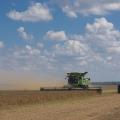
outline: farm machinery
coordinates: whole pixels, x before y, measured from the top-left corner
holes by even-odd
[[[88,72],[81,73],[75,72],[71,72],[73,73],[67,73],[66,79],[68,80],[68,86],[70,86],[72,88],[79,88],[88,89],[89,87],[90,82],[90,78],[86,78],[85,76]]]
[[[102,89],[99,87],[90,87],[90,78],[86,77],[86,74],[89,72],[78,73],[80,72],[70,72],[72,73],[67,73],[66,78],[65,76],[65,81],[66,79],[68,84],[62,87],[45,87],[47,88],[44,87],[40,88],[40,91],[68,91],[72,90],[74,91],[77,90],[75,91],[79,90],[94,91],[98,91],[96,92],[102,93]]]

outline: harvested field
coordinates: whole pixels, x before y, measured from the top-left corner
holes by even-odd
[[[103,85],[102,88],[103,88],[103,92],[106,93],[113,93],[117,92],[117,85]]]
[[[108,95],[96,96],[92,97],[89,99],[77,99],[64,101],[52,103],[53,104],[37,104],[21,106],[12,106],[8,109],[1,109],[0,112],[0,120],[63,120],[61,119],[66,120],[119,120],[120,116],[120,95],[116,94],[106,94]]]
[[[37,91],[0,91],[0,106],[3,107],[11,105],[20,105],[31,104],[35,104],[39,103],[40,104],[44,104],[49,102],[62,101],[69,99],[80,99],[87,98],[92,96],[99,95],[96,91],[84,91],[86,92],[82,91],[41,91],[43,92]]]
[[[95,90],[92,94],[90,90],[90,92],[74,91],[70,92],[72,91],[63,92],[65,91],[54,92],[50,92],[46,91],[42,92],[38,91],[1,91],[0,94],[0,105],[1,103],[0,110],[0,120],[57,120],[85,120],[119,120],[120,116],[120,94],[117,93],[115,87],[114,91],[108,93],[108,88],[106,88],[102,95],[96,94]]]

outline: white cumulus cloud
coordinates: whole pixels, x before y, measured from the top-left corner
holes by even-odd
[[[14,20],[26,21],[33,22],[44,21],[48,21],[53,19],[52,14],[51,15],[49,8],[45,5],[40,4],[42,3],[35,3],[33,4],[26,9],[28,10],[23,11],[11,10],[7,15],[8,17]]]
[[[4,46],[4,44],[1,40],[0,42],[0,48],[3,48]]]
[[[120,59],[120,57],[118,57],[120,53],[120,31],[115,28],[114,24],[109,21],[105,18],[96,18],[93,23],[87,23],[86,26],[86,30],[84,34],[82,36],[82,34],[67,36],[68,40],[63,42],[65,43],[59,43],[54,46],[54,49],[53,54],[54,52],[56,56],[62,56],[57,58],[62,59],[62,58],[70,56],[69,63],[71,60],[71,64],[73,62],[77,64],[78,64],[77,60],[82,66],[82,63],[86,63],[84,65],[88,63],[97,62],[97,63],[101,62],[101,64],[106,64],[106,65],[111,63],[111,65],[115,65],[117,60]],[[120,65],[120,62],[119,63]]]
[[[67,41],[63,44],[62,45],[60,44],[55,45],[55,52],[58,54],[60,54],[68,56],[70,55],[75,56],[77,55],[78,57],[79,55],[82,56],[87,55],[88,52],[90,52],[88,47],[87,44],[82,43],[79,39],[79,41],[75,40],[69,40]]]
[[[32,48],[30,45],[26,45],[25,47],[27,51],[30,55],[39,55],[40,54],[40,50],[36,48]]]
[[[118,0],[98,0],[100,1],[96,0],[68,0],[60,1],[62,0],[58,0],[54,2],[58,4],[57,5],[61,7],[62,10],[67,16],[76,18],[79,14],[86,15],[84,16],[89,15],[96,15],[101,16],[111,13],[113,11],[120,11],[120,1]],[[52,0],[53,2],[55,1],[53,0]]]
[[[116,50],[116,53],[120,53],[120,31],[116,29],[115,28],[113,24],[105,19],[106,18],[99,18],[94,20],[96,21],[92,24],[87,24],[86,27],[87,32],[85,37],[91,46],[93,46],[93,48],[91,49],[95,50],[96,48],[96,51],[101,51],[101,53],[104,52],[110,52],[114,51],[115,52]]]
[[[63,41],[67,39],[66,33],[63,31],[48,31],[45,36],[46,38],[52,40],[57,40],[55,41],[59,40],[57,41]]]
[[[91,73],[96,73],[100,75],[98,76],[102,76],[103,72],[105,75],[108,70],[111,74],[115,69],[115,72],[120,70],[120,60],[119,62],[120,56],[120,30],[115,28],[114,24],[105,18],[104,17],[100,18],[96,18],[92,23],[87,23],[85,29],[85,33],[83,34],[68,34],[67,36],[63,30],[64,35],[59,35],[58,34],[56,38],[56,33],[60,31],[56,31],[49,32],[49,39],[56,40],[58,40],[58,42],[54,42],[48,47],[48,43],[52,41],[47,41],[47,45],[45,42],[41,41],[32,45],[28,44],[22,47],[18,46],[18,48],[14,47],[7,51],[6,49],[4,56],[0,51],[0,69],[2,69],[9,68],[10,70],[14,69],[14,70],[18,69],[22,70],[26,68],[32,71],[37,71],[43,73],[44,71],[48,72],[52,72],[56,73],[72,71],[80,71],[84,70],[91,71]],[[64,38],[67,38],[67,40],[59,41],[60,40]],[[60,37],[60,36],[64,36],[65,37]],[[113,77],[112,74],[111,77]],[[106,80],[105,77],[104,80]]]
[[[102,33],[107,32],[108,32],[114,29],[113,24],[109,22],[104,18],[98,18],[97,20],[96,18],[94,24],[89,24],[89,22],[86,26],[87,31],[90,32],[95,33],[99,33],[97,32],[101,33],[104,32]]]
[[[77,13],[70,8],[69,6],[66,6],[62,8],[63,12],[67,14],[66,15],[70,17],[75,18],[77,17]]]
[[[25,31],[25,28],[21,26],[21,27],[18,28],[17,31],[20,37],[25,40],[32,40],[33,39],[33,35],[29,34]]]

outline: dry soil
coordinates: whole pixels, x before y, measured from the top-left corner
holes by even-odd
[[[107,95],[97,96],[86,99],[78,100],[78,99],[71,101],[72,100],[58,102],[45,104],[44,105],[38,104],[33,105],[15,106],[12,107],[12,106],[6,109],[0,109],[0,120],[120,120],[120,94],[114,93],[116,94],[111,94]]]

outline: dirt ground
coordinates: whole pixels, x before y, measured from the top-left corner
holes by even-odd
[[[0,109],[0,120],[120,120],[120,94],[114,93],[115,94],[111,94],[105,95],[92,97],[88,99],[79,100],[77,99],[73,101],[57,102],[49,104],[40,105],[40,104],[31,105],[17,106],[11,107],[7,109]]]

